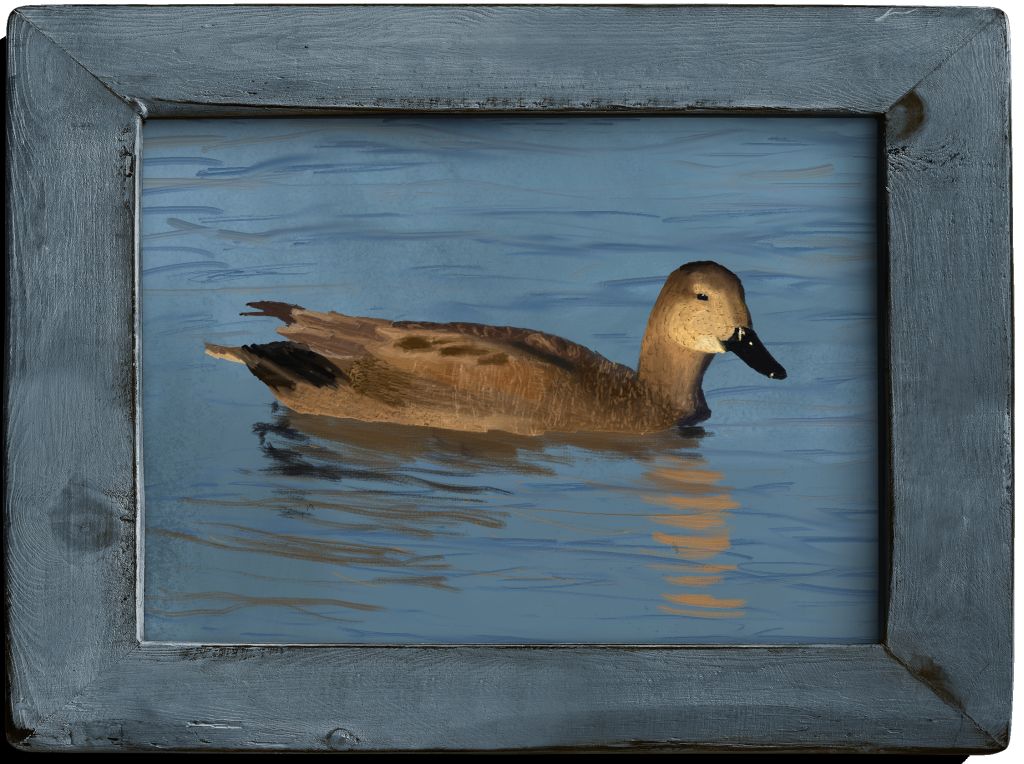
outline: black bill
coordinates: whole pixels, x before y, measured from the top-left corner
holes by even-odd
[[[787,375],[786,370],[778,363],[764,346],[756,334],[751,328],[739,327],[728,340],[723,343],[726,350],[734,353],[749,366],[756,371],[773,379],[785,379]]]

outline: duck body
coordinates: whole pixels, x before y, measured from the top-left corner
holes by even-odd
[[[286,340],[238,347],[206,345],[208,355],[245,364],[285,406],[299,413],[467,431],[500,430],[523,435],[581,432],[647,433],[701,421],[711,415],[699,384],[714,352],[722,352],[712,342],[679,343],[679,323],[670,307],[676,304],[669,277],[648,323],[638,371],[614,362],[575,342],[547,333],[523,328],[466,323],[430,323],[350,316],[334,312],[319,312],[280,302],[252,302],[250,315],[276,317],[285,323],[278,331]],[[739,284],[737,277],[714,263],[697,265],[714,266]],[[687,302],[700,301],[686,289]],[[750,327],[748,313],[742,326]]]

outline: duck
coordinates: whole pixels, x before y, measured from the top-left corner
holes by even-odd
[[[246,304],[253,309],[239,315],[277,318],[284,324],[277,330],[284,340],[233,347],[205,343],[205,352],[212,357],[242,364],[287,408],[300,414],[471,432],[499,431],[530,436],[552,433],[625,433],[638,435],[696,425],[712,415],[702,389],[703,376],[716,355],[731,351],[758,373],[782,381],[788,374],[755,333],[740,277],[714,261],[694,261],[669,273],[648,317],[636,369],[612,361],[585,346],[556,335],[534,329],[463,322],[441,323],[352,316],[335,312],[320,312],[285,302],[259,301]]]

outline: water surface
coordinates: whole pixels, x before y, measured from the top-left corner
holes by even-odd
[[[875,273],[875,122],[865,119],[650,117],[628,118],[404,118],[149,121],[144,128],[142,254],[145,637],[149,640],[299,643],[780,643],[877,641],[877,458]],[[572,338],[623,364],[635,365],[646,318],[665,276],[682,263],[714,259],[742,277],[757,333],[790,374],[782,383],[758,375],[731,354],[715,358],[704,381],[713,417],[701,428],[639,437],[470,434],[324,418],[288,412],[244,367],[203,355],[203,342],[229,345],[272,341],[278,321],[237,315],[253,300],[282,300],[315,309],[386,318],[525,326]]]

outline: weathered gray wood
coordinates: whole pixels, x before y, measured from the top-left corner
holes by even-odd
[[[992,751],[1006,746],[1010,690],[1010,304],[1006,19],[987,9],[741,8],[178,8],[46,7],[17,10],[9,28],[8,144],[10,301],[7,368],[5,528],[13,733],[23,748],[334,749],[588,747],[797,750]],[[782,110],[888,115],[891,391],[892,451],[892,587],[884,645],[782,648],[204,647],[138,645],[135,628],[134,278],[136,113],[152,117],[383,109]]]
[[[149,116],[242,113],[256,109],[594,109],[730,110],[739,108],[881,113],[992,19],[988,10],[923,8],[887,13],[887,8],[679,7],[203,7],[199,8],[99,7],[29,7],[19,11],[116,92],[134,99]]]
[[[33,746],[114,749],[180,747],[220,749],[486,749],[556,747],[726,749],[945,750],[981,751],[991,746],[989,738],[908,673],[879,646],[720,649],[480,648],[306,648],[190,649],[151,646],[137,652],[34,732]]]
[[[887,148],[892,301],[890,306],[893,478],[893,563],[887,643],[897,658],[1004,745],[1008,738],[1012,640],[1012,327],[1011,306],[1009,93],[1006,26],[995,21],[915,87],[895,109]]]
[[[134,442],[133,314],[136,117],[127,106],[17,14],[9,28],[7,246],[9,274],[6,422],[5,550],[13,724],[28,732],[99,676],[113,671],[120,656],[132,649],[135,493],[133,468]]]

